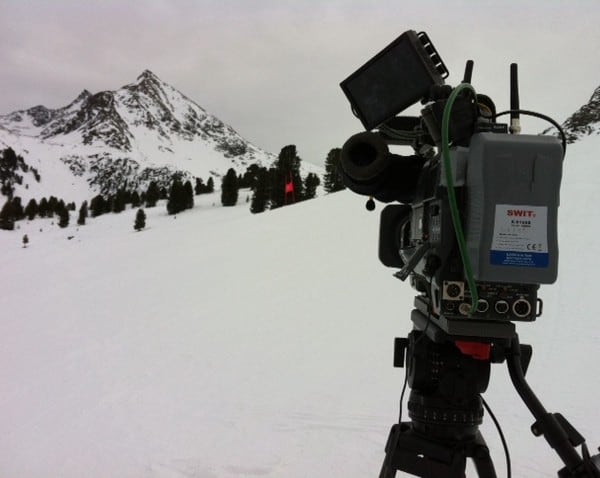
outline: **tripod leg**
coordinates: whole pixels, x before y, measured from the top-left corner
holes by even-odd
[[[395,478],[396,474],[396,468],[392,465],[393,457],[396,451],[398,444],[400,434],[400,430],[401,424],[393,426],[391,430],[386,444],[385,451],[385,456],[381,471],[380,472],[379,478]]]
[[[466,456],[474,456],[468,450],[479,449],[467,445],[457,446],[457,443],[444,443],[432,441],[415,433],[411,423],[404,422],[393,426],[390,433],[386,447],[386,453],[379,478],[395,478],[398,470],[422,478],[465,478]],[[482,469],[487,470],[485,458],[480,459]],[[479,478],[496,478],[496,474],[486,474]],[[491,463],[488,453],[487,460]],[[483,448],[487,449],[484,444]]]
[[[486,444],[484,439],[480,432],[478,431],[476,436],[475,443],[471,451],[471,456],[479,478],[497,478],[494,466],[489,453],[489,449]]]
[[[388,457],[386,454],[382,468],[379,475],[379,478],[395,478],[396,474],[396,470],[395,469],[390,467]]]

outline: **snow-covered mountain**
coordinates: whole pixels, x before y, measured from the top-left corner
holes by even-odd
[[[165,185],[170,182],[173,172],[180,171],[187,177],[201,177],[205,182],[209,176],[220,177],[231,167],[242,174],[252,162],[268,167],[276,157],[258,148],[240,136],[236,131],[146,69],[134,82],[114,91],[104,91],[94,94],[84,90],[67,106],[55,110],[40,106],[0,116],[0,148],[11,147],[41,174],[41,182],[36,181],[32,175],[26,175],[19,194],[25,198],[54,194],[69,200],[88,198],[97,192],[108,193],[125,186],[131,189],[145,186],[151,179]]]

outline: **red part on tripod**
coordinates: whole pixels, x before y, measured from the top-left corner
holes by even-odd
[[[486,361],[490,359],[491,349],[491,345],[485,343],[462,341],[455,341],[456,346],[463,354],[471,357],[477,360],[484,360]]]

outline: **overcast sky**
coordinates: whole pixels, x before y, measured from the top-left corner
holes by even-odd
[[[296,144],[301,158],[321,164],[329,150],[363,127],[352,115],[338,83],[403,32],[410,29],[427,31],[451,72],[447,82],[454,85],[461,81],[466,59],[476,60],[472,84],[477,91],[492,97],[500,111],[508,107],[509,63],[520,63],[521,107],[546,113],[561,122],[587,99],[600,83],[600,0],[415,0],[331,0],[132,0],[0,0],[0,115],[39,104],[52,108],[66,105],[84,89],[92,91],[113,90],[133,81],[146,68],[230,125],[251,142],[276,154],[287,144]],[[524,122],[525,132],[536,133],[546,127],[536,121]]]

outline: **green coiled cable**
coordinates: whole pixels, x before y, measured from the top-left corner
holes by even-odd
[[[459,248],[468,285],[471,295],[471,309],[469,315],[472,315],[477,309],[479,298],[473,274],[471,263],[467,252],[467,248],[457,203],[451,166],[449,143],[449,136],[450,116],[453,105],[456,99],[461,92],[465,90],[470,90],[476,99],[476,94],[474,89],[469,83],[462,83],[453,90],[447,101],[443,112],[442,125],[442,157],[445,171],[450,209],[453,224],[457,241]]]

